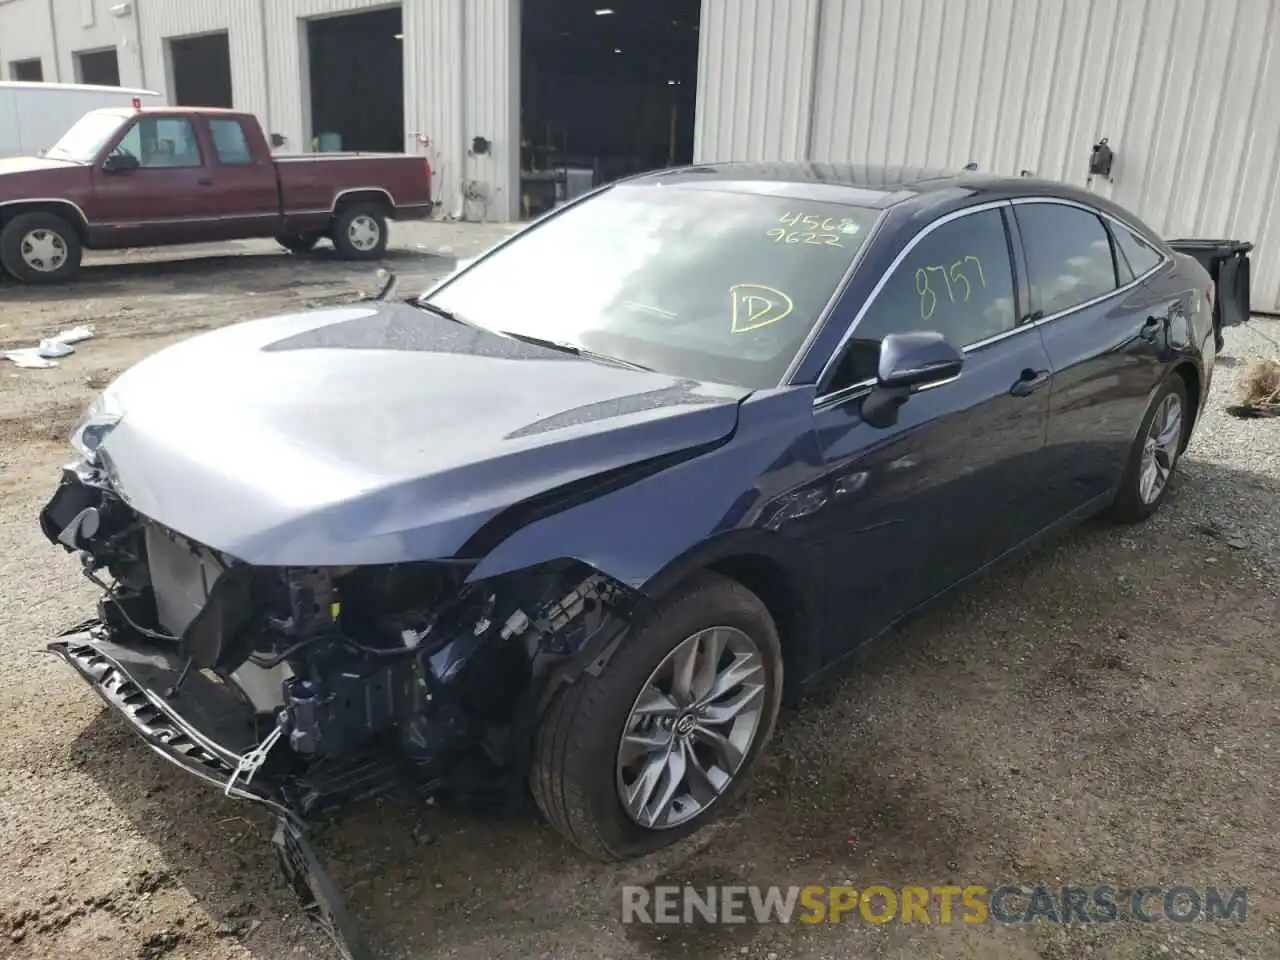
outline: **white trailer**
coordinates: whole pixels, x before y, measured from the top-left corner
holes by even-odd
[[[108,107],[128,107],[137,99],[143,107],[163,105],[163,97],[154,91],[123,87],[68,83],[0,81],[0,158],[27,156],[37,156],[55,144],[66,131],[88,111]]]

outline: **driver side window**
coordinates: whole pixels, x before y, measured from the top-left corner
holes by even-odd
[[[913,331],[938,331],[960,349],[1016,328],[1017,322],[1013,272],[1003,214],[999,209],[989,209],[958,218],[937,228],[922,239],[900,263],[856,327],[826,392],[832,392],[876,378],[880,343],[886,334]]]
[[[166,117],[143,117],[136,122],[113,150],[112,154],[128,154],[137,158],[141,168],[188,168],[201,167],[202,163],[194,129],[190,121],[182,118]]]

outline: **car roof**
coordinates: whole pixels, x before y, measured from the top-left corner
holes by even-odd
[[[1059,197],[1098,204],[1098,198],[1068,184],[1027,177],[1012,177],[978,171],[903,166],[800,162],[718,162],[698,164],[647,173],[628,179],[628,183],[726,190],[840,203],[883,209],[920,199],[1005,198],[1029,195]]]

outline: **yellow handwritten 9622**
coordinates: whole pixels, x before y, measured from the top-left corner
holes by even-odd
[[[967,302],[973,294],[974,286],[970,277],[975,276],[982,289],[986,288],[985,276],[980,259],[970,255],[958,259],[948,266],[941,264],[924,265],[915,271],[916,291],[920,298],[920,314],[922,321],[932,319],[939,302],[939,291],[944,289],[949,303]]]
[[[777,222],[783,226],[773,228],[767,231],[768,238],[776,242],[791,244],[802,244],[844,247],[841,237],[841,232],[850,232],[857,229],[848,218],[824,217],[789,212],[782,215]]]

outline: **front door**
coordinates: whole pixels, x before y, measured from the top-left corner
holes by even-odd
[[[98,167],[93,173],[94,202],[93,229],[95,245],[117,247],[173,244],[208,240],[208,227],[219,214],[208,157],[203,154],[191,119],[179,116],[141,115],[126,127],[109,153],[129,155],[138,159],[138,168],[108,172]]]
[[[1038,329],[1019,323],[1019,295],[1011,259],[1006,205],[980,207],[943,221],[914,241],[856,324],[828,392],[816,407],[816,431],[826,470],[827,503],[811,520],[824,542],[825,589],[833,607],[846,613],[829,636],[828,660],[838,657],[852,644],[872,637],[903,615],[1036,533],[1050,522],[1039,493],[1049,394],[1049,362]],[[888,428],[872,427],[861,418],[862,401],[873,385],[880,340],[889,333],[933,329],[965,349],[965,365],[958,378],[918,392],[900,409],[898,423]]]

